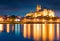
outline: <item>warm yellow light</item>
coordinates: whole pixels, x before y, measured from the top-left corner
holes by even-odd
[[[33,24],[33,36],[34,40],[35,40],[39,41],[41,37],[41,24]]]
[[[33,15],[33,17],[37,17],[37,13],[35,12]]]
[[[12,33],[14,30],[14,24],[12,24]]]
[[[37,25],[35,24],[33,24],[33,37],[35,41],[37,38]]]
[[[28,26],[28,38],[32,37],[31,36],[31,26],[30,28],[31,24],[27,24]]]
[[[49,24],[49,40],[54,40],[54,24]]]
[[[53,16],[55,16],[54,13],[55,15],[54,11],[50,10],[49,11],[49,16],[55,17]]]
[[[38,24],[37,25],[37,39],[38,41],[41,37],[41,30],[40,26],[42,25]]]
[[[57,40],[59,40],[59,24],[57,24]]]
[[[48,14],[48,13],[47,9],[44,9],[43,14],[43,16],[47,16]]]
[[[3,19],[4,18],[0,17],[0,21],[3,21]]]
[[[32,18],[33,13],[31,12],[29,13],[28,13],[24,16],[31,16]]]
[[[3,24],[0,24],[0,32],[4,31],[3,30]]]
[[[0,32],[4,31],[3,30],[3,24],[0,24]],[[0,19],[1,23],[3,20],[3,18],[1,16]]]
[[[6,31],[9,32],[10,32],[10,24],[7,24],[7,28]]]
[[[37,5],[36,10],[37,11],[41,10],[41,6],[39,5]]]
[[[28,37],[27,36],[27,31],[26,33],[27,28],[27,24],[24,24],[23,33],[24,38]]]
[[[46,32],[47,28],[47,24],[42,24],[42,37],[43,41],[47,39],[47,30]]]
[[[42,22],[45,22],[47,20],[43,19],[42,18]]]
[[[52,10],[51,10],[47,9],[49,10],[45,9],[42,10],[40,5],[37,5],[36,10],[35,12],[31,12],[26,14],[26,16],[36,17],[41,16],[47,16],[54,17],[55,15],[54,11]]]

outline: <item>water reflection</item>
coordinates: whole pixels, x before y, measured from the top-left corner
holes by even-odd
[[[18,31],[18,27],[16,23],[15,26],[15,34],[19,33],[16,31]]]
[[[42,24],[42,39],[45,40],[47,39],[47,24]]]
[[[15,34],[19,35],[20,33],[20,24],[15,24]]]
[[[54,24],[49,24],[49,40],[54,40]]]
[[[27,30],[26,32],[27,28],[26,24],[24,24],[23,28],[24,26],[23,31],[23,35],[25,39],[27,37],[26,33],[27,35]]]
[[[14,24],[12,24],[12,33],[14,30]]]
[[[28,38],[28,39],[33,39],[34,41],[42,41],[43,40],[43,41],[52,41],[53,40],[54,41],[54,40],[59,40],[60,37],[59,36],[60,36],[59,32],[60,33],[59,29],[60,30],[60,27],[59,27],[60,24],[56,24],[56,28],[55,28],[55,24],[46,24],[46,23],[45,24],[22,24],[22,27],[21,24],[12,24],[12,25],[11,24],[6,24],[6,31],[7,33],[10,33],[11,31],[10,31],[10,28],[12,30],[12,32],[14,32],[15,33],[15,35],[18,35],[21,36],[21,30],[22,30],[22,34],[25,39]],[[0,31],[4,31],[4,28],[3,28],[4,27],[3,24],[0,24]],[[56,32],[55,32],[55,29],[56,29]],[[13,27],[11,28],[11,27]],[[55,37],[55,36],[57,36]],[[22,28],[22,29],[21,28]],[[56,33],[56,34],[55,34]],[[56,38],[56,39],[55,39]]]
[[[3,24],[0,24],[0,32],[4,31],[3,30]]]
[[[59,24],[57,24],[57,40],[59,40]]]
[[[10,24],[7,24],[6,32],[7,31],[9,34],[10,30]]]
[[[33,35],[33,39],[39,41],[39,40],[42,40],[45,41],[48,40],[50,41],[55,39],[56,41],[55,36],[57,36],[56,38],[57,38],[57,40],[59,40],[59,25],[58,24],[56,24],[57,27],[56,28],[57,28],[57,33],[55,34],[55,24],[47,24],[45,23],[45,24],[32,24],[33,26],[31,26],[31,24],[24,24],[24,28],[23,31],[24,31],[23,35],[26,38],[28,37],[28,38],[32,38],[30,36],[32,36]],[[30,34],[31,32],[30,30],[31,30],[31,27],[33,28],[33,33],[32,34]],[[57,35],[56,35],[57,34]],[[55,35],[55,36],[54,35]]]
[[[28,38],[30,38],[31,34],[31,27],[30,29],[31,24],[27,24],[28,26]]]

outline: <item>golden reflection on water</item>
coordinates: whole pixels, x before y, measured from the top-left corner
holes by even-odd
[[[54,32],[55,31],[55,27],[54,26],[55,26],[55,24],[46,24],[46,23],[45,24],[23,24],[23,26],[24,28],[23,28],[23,36],[24,36],[24,38],[31,38],[32,35],[34,40],[39,41],[42,38],[43,41],[45,41],[48,37],[49,41],[54,40],[54,35],[56,34]],[[16,34],[17,32],[20,33],[20,24],[19,25],[18,24],[12,25],[12,31],[14,31],[15,30]],[[56,27],[57,29],[56,29],[56,33],[57,35],[56,35],[57,36],[56,38],[57,38],[57,40],[59,40],[59,24],[56,24]],[[10,24],[8,24],[6,25],[7,27],[6,27],[6,30],[7,32],[10,32]],[[3,24],[0,24],[0,32],[2,32],[4,28],[3,28]],[[31,32],[33,32],[32,34]],[[15,29],[14,28],[15,27]],[[34,28],[32,29],[32,28]],[[32,30],[32,31],[31,31]]]
[[[7,24],[7,26],[6,31],[9,32],[10,32],[10,24]]]
[[[27,25],[28,29],[28,38],[32,37],[31,36],[31,27],[30,29],[31,24],[27,24],[28,26]]]
[[[49,40],[54,40],[54,24],[49,24]]]
[[[4,31],[3,30],[3,24],[0,24],[0,32]]]
[[[37,25],[35,24],[33,24],[33,38],[36,39],[37,39]]]
[[[47,30],[46,32],[47,28],[47,24],[42,24],[42,39],[45,40],[47,39]]]
[[[33,36],[34,40],[40,40],[41,36],[41,24],[33,24]]]
[[[59,40],[59,24],[57,24],[57,40]]]
[[[27,29],[26,24],[24,24],[23,33],[24,38],[28,37],[27,36],[27,32],[26,31]]]
[[[33,39],[36,40],[40,40],[42,37],[42,40],[47,40],[47,39],[51,40],[49,41],[54,40],[54,34],[55,36],[54,31],[55,27],[54,26],[56,25],[52,24],[48,24],[44,23],[46,24],[32,24],[34,26],[32,26],[33,30],[32,32],[33,32],[31,35],[31,28],[31,24],[25,24],[24,23],[23,34],[25,38],[27,37],[30,38],[32,37],[30,36],[33,35]],[[59,39],[59,24],[57,24],[57,39]]]
[[[36,29],[37,27],[37,39],[38,41],[41,37],[41,35],[40,26],[42,25],[38,24],[37,25]]]
[[[12,33],[14,30],[14,24],[12,24]]]

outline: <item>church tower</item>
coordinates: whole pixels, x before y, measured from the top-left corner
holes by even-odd
[[[41,10],[41,6],[39,5],[37,5],[36,10],[37,11]]]

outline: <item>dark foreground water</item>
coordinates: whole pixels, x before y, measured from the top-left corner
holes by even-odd
[[[21,32],[20,35],[12,33],[1,32],[0,35],[0,41],[37,41],[39,40],[35,40],[31,38],[32,39],[24,38]],[[53,40],[56,41],[58,40]],[[40,39],[39,41],[41,41]],[[52,39],[51,41],[53,41]],[[47,41],[48,41],[48,40],[47,39]]]
[[[22,34],[21,32],[20,35],[15,35],[17,34],[11,33],[1,32],[0,35],[0,41],[33,41],[31,38],[31,40],[27,38],[25,39]]]

